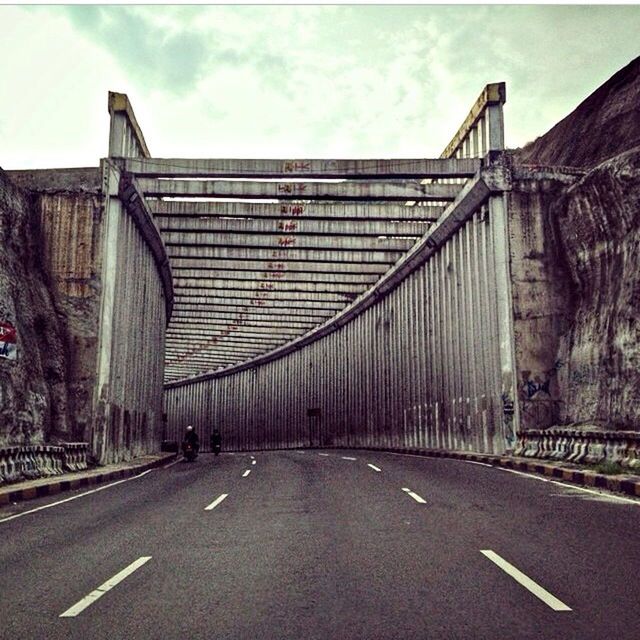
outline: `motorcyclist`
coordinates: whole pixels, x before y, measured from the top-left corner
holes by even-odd
[[[199,450],[199,438],[192,425],[188,425],[186,429],[185,435],[182,442],[183,453],[185,452],[187,444],[191,444],[197,454]]]

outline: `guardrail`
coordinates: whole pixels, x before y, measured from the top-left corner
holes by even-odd
[[[89,443],[65,443],[60,445],[31,445],[0,448],[0,484],[9,483],[61,474],[67,471],[77,471],[88,468]]]
[[[640,469],[640,433],[629,431],[607,431],[596,429],[562,428],[554,428],[543,430],[527,430],[518,434],[518,443],[514,453],[517,456],[558,460],[581,464],[597,464],[603,462],[615,462],[629,469]]]

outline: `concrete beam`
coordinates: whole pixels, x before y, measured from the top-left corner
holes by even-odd
[[[186,282],[202,284],[206,287],[209,280],[237,280],[241,281],[289,282],[370,284],[375,282],[382,274],[373,274],[351,273],[351,269],[358,269],[357,265],[344,265],[348,268],[342,272],[326,273],[295,271],[287,271],[278,269],[255,271],[208,269],[186,269],[173,267],[172,271],[175,279],[174,286],[182,286],[178,283]]]
[[[256,298],[250,297],[238,297],[224,296],[217,295],[207,297],[207,309],[214,306],[243,309],[259,308],[269,312],[276,312],[280,313],[291,308],[298,308],[311,311],[330,311],[333,313],[344,308],[346,302],[324,301],[311,300],[303,301],[299,300],[291,301],[289,300]],[[184,304],[177,303],[174,307],[174,313],[182,311],[190,314],[195,311],[193,303],[188,302]]]
[[[205,262],[198,258],[172,258],[171,265],[173,275],[188,277],[188,272],[205,274],[209,272],[229,274],[225,277],[232,277],[234,272],[270,272],[275,271],[293,276],[298,273],[306,275],[313,273],[333,275],[339,273],[360,274],[366,276],[373,275],[378,276],[383,274],[389,268],[387,264],[365,263],[367,264],[335,262],[324,262],[316,263],[310,262],[280,261],[276,259],[266,260],[209,260]]]
[[[251,235],[228,233],[185,232],[162,232],[162,238],[171,256],[172,247],[179,246],[222,248],[269,248],[273,250],[308,249],[315,249],[382,252],[405,252],[415,243],[416,239],[396,238],[392,237],[342,236],[319,236],[283,233],[279,235],[266,234],[262,235]]]
[[[299,301],[340,302],[344,303],[350,301],[354,298],[354,294],[341,293],[303,292],[296,292],[272,290],[259,291],[253,290],[244,290],[236,289],[227,291],[219,288],[216,292],[217,297],[223,297],[227,294],[231,297],[242,298],[246,298],[254,301],[255,306],[268,306],[261,304],[261,301],[267,301],[276,300],[294,302]],[[208,305],[214,303],[210,297],[189,298],[188,300],[176,296],[176,303],[180,302],[181,308],[185,308],[187,304],[194,305]]]
[[[367,288],[367,284],[361,284],[313,282],[266,281],[268,280],[250,281],[227,279],[212,279],[206,280],[176,279],[174,284],[175,298],[183,300],[187,297],[200,296],[206,296],[220,289],[227,291],[235,290],[254,291],[311,292],[344,293],[359,294]]]
[[[291,321],[307,323],[313,325],[320,324],[332,316],[316,317],[283,314],[281,315],[249,313],[242,312],[238,313],[213,312],[205,319],[213,321],[226,321],[231,322],[242,319],[249,321],[262,321],[271,323],[274,322],[286,324]]]
[[[229,336],[226,337],[211,335],[207,334],[201,335],[196,332],[185,334],[185,340],[199,342],[199,341],[206,340],[212,341],[217,338],[217,341],[212,344],[235,344],[247,346],[255,345],[256,347],[265,351],[269,351],[287,343],[291,338],[284,336],[279,339],[268,342],[261,342],[258,338],[230,336],[234,338],[232,341],[228,341]]]
[[[155,216],[156,221],[163,234],[167,232],[195,232],[247,234],[294,235],[357,236],[388,236],[418,238],[428,231],[430,223],[422,221],[406,222],[357,220],[359,221],[333,220],[284,219],[233,219],[214,217],[175,217]]]
[[[236,328],[241,327],[245,328],[264,327],[298,329],[310,328],[316,326],[321,323],[312,321],[290,320],[285,323],[270,320],[268,317],[263,319],[249,320],[241,318],[234,320],[223,318],[208,320],[207,325],[213,327],[217,327],[222,329],[226,329],[232,327]],[[178,326],[178,322],[173,326]]]
[[[165,361],[166,366],[177,364],[183,364],[187,366],[218,365],[228,365],[237,363],[248,359],[249,358],[218,356],[220,357],[204,358],[178,358],[171,362]]]
[[[410,182],[357,182],[353,181],[328,183],[300,182],[259,182],[212,180],[163,180],[151,178],[138,178],[139,184],[147,197],[203,197],[293,200],[353,200],[364,201],[368,200],[407,201],[451,201],[456,197],[461,185],[457,184],[450,184]]]
[[[290,160],[270,159],[201,159],[149,158],[144,160],[127,160],[124,164],[125,170],[147,177],[183,177],[200,178],[215,177],[270,178],[278,177],[291,178],[321,178],[334,179],[355,177],[384,179],[401,178],[406,179],[468,177],[474,175],[480,166],[479,161],[471,162],[467,160],[444,161],[440,159],[315,159]]]
[[[239,342],[227,342],[220,338],[214,337],[200,336],[202,337],[193,337],[188,340],[180,341],[176,341],[172,343],[174,348],[180,347],[185,348],[205,346],[212,348],[215,346],[237,347],[247,349],[252,349],[263,353],[269,351],[286,342],[286,340],[282,340],[278,342],[266,343],[249,341]]]
[[[279,326],[275,329],[269,327],[257,326],[250,327],[242,326],[236,326],[225,324],[208,324],[204,325],[196,323],[185,323],[173,324],[173,330],[182,329],[186,331],[195,331],[204,334],[208,332],[212,334],[223,336],[231,335],[244,338],[256,336],[264,336],[293,338],[299,336],[309,330],[305,327],[296,328]]]
[[[209,329],[206,327],[199,326],[198,329],[185,328],[170,334],[173,337],[180,335],[189,340],[198,340],[204,338],[218,338],[220,344],[227,343],[237,343],[256,344],[266,346],[285,344],[290,338],[285,335],[274,336],[267,334],[248,333],[242,334],[228,334],[216,329]]]
[[[258,248],[234,247],[207,246],[193,247],[179,245],[167,246],[167,252],[170,258],[195,258],[209,261],[213,259],[246,261],[247,260],[257,260],[285,262],[291,261],[295,262],[332,263],[381,263],[391,266],[403,255],[403,251],[353,251],[329,249],[306,249],[287,247]]]
[[[176,348],[198,348],[202,347],[213,348],[235,349],[240,350],[267,351],[274,348],[273,344],[281,344],[282,341],[263,342],[249,341],[251,340],[241,341],[227,341],[223,338],[216,336],[211,336],[203,335],[203,336],[178,339],[173,337],[171,343],[167,342],[167,347]]]
[[[309,308],[292,307],[281,309],[267,309],[259,307],[235,307],[229,306],[209,305],[206,311],[188,310],[177,312],[173,315],[173,318],[207,318],[216,317],[220,314],[228,316],[247,313],[258,314],[262,316],[302,316],[312,319],[329,318],[335,314],[335,311]]]
[[[186,357],[192,354],[203,355],[217,355],[234,357],[239,356],[251,356],[268,351],[268,349],[253,347],[255,348],[246,347],[242,348],[238,347],[224,347],[214,344],[207,344],[206,342],[197,344],[189,343],[177,343],[166,348],[165,355],[166,359],[180,357]]]
[[[168,215],[179,217],[225,217],[263,219],[287,219],[350,220],[354,221],[363,220],[389,220],[435,222],[444,210],[445,206],[428,203],[421,203],[427,206],[411,206],[404,204],[311,202],[285,203],[226,202],[222,201],[193,201],[161,200],[148,198],[147,202],[155,216]]]

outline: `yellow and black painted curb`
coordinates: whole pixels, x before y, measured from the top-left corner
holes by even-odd
[[[563,464],[540,460],[531,460],[524,458],[506,455],[502,456],[469,452],[433,449],[381,448],[365,447],[370,450],[417,455],[429,457],[458,459],[484,463],[493,466],[501,467],[529,473],[533,473],[587,487],[597,488],[629,495],[635,497],[640,497],[640,480],[639,476],[611,475],[602,474],[591,470],[570,468]],[[360,447],[347,447],[355,449]]]
[[[104,473],[84,475],[80,471],[77,478],[61,480],[53,476],[46,482],[31,487],[11,489],[11,484],[0,488],[0,506],[41,497],[53,495],[63,492],[91,486],[107,482],[123,479],[137,475],[145,471],[165,464],[177,456],[173,453],[140,465],[127,468],[109,471],[105,469]]]

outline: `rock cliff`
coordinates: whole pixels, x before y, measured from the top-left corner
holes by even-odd
[[[33,198],[13,184],[0,169],[0,322],[8,322],[17,329],[17,359],[11,360],[0,358],[0,446],[43,443],[66,437],[70,431],[67,403],[66,370],[67,353],[61,320],[55,309],[46,276],[41,263],[41,241],[38,216],[34,215]]]
[[[637,58],[602,85],[569,115],[539,139],[514,153],[515,161],[522,165],[560,165],[586,168],[590,171],[567,190],[550,208],[549,246],[554,248],[559,280],[569,273],[571,297],[567,301],[569,329],[561,335],[557,358],[560,404],[558,413],[561,424],[597,425],[606,429],[640,430],[640,80],[640,58]]]
[[[618,429],[640,429],[640,146],[599,165],[568,190],[564,197],[556,202],[553,209],[560,251],[573,281],[573,320],[570,331],[562,337],[558,360],[564,364],[559,373],[561,396],[566,399],[561,408],[561,418],[564,423],[592,423]]]

